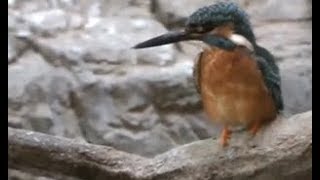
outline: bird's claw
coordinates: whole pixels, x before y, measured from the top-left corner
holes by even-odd
[[[222,132],[221,139],[221,141],[220,142],[223,147],[224,147],[228,146],[229,142],[228,144],[230,137],[231,139],[231,131],[227,128],[225,127]]]

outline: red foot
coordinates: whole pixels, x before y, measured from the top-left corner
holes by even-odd
[[[251,135],[255,136],[258,131],[261,127],[261,122],[260,121],[256,121],[251,127],[249,130],[249,131]]]
[[[223,147],[224,147],[228,146],[228,142],[231,136],[231,131],[226,127],[224,127],[224,128],[221,135],[221,140],[220,142]]]

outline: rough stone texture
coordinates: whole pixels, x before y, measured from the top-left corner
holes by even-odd
[[[59,175],[57,173],[54,178],[50,178],[45,176],[39,176],[35,178],[34,176],[29,173],[26,173],[22,171],[11,169],[9,169],[8,172],[8,179],[17,180],[21,179],[22,180],[80,180],[77,178],[62,176]]]
[[[229,0],[240,5],[250,16],[253,23],[258,23],[262,21],[274,21],[301,20],[310,19],[312,16],[312,2],[309,0],[285,0],[281,1],[273,0]],[[193,12],[199,8],[203,6],[207,6],[219,1],[220,0],[206,0],[188,1],[187,3],[183,0],[177,0],[173,1],[169,0],[152,0],[152,9],[158,20],[163,23],[168,27],[174,27],[183,25],[187,17]]]
[[[289,118],[279,118],[275,121],[271,122],[268,127],[263,128],[257,136],[251,138],[245,131],[239,132],[235,132],[228,147],[221,147],[219,140],[209,139],[198,141],[181,146],[159,155],[153,158],[146,158],[117,150],[111,147],[75,142],[69,139],[47,135],[30,131],[8,128],[8,147],[9,145],[8,163],[9,167],[15,169],[23,170],[41,175],[45,174],[53,176],[62,175],[87,179],[103,180],[108,179],[137,180],[165,180],[169,179],[180,180],[207,180],[211,179],[226,180],[232,179],[237,180],[268,180],[272,179],[276,180],[285,179],[297,180],[304,179],[308,180],[312,178],[312,110],[308,112],[296,115]]]
[[[82,121],[81,126],[88,140],[95,143],[111,145],[120,149],[125,150],[147,156],[153,155],[157,152],[163,152],[177,145],[198,139],[191,127],[186,122],[200,116],[196,115],[190,117],[190,107],[199,107],[199,99],[189,79],[179,71],[175,71],[186,65],[182,63],[172,67],[166,67],[156,75],[153,67],[134,68],[124,77],[119,77],[115,76],[111,77],[99,77],[97,83],[86,86],[78,90],[74,93],[73,100],[75,105],[75,110]],[[203,119],[198,121],[199,126],[206,126],[207,122]],[[211,128],[207,128],[203,134],[211,134],[206,132]],[[181,89],[188,89],[191,91],[184,91]],[[162,92],[169,92],[163,96]],[[147,144],[154,144],[150,146],[144,146]],[[171,80],[176,78],[176,82]],[[181,115],[177,115],[180,111]]]
[[[165,65],[174,62],[175,57],[174,50],[171,45],[164,46],[153,50],[149,49],[138,51],[131,49],[132,46],[147,37],[151,37],[166,31],[161,24],[151,19],[147,18],[126,19],[121,17],[115,18],[107,18],[99,19],[93,24],[86,24],[83,31],[78,31],[61,34],[55,38],[41,38],[36,42],[41,52],[45,53],[44,55],[60,58],[59,56],[78,61],[83,61],[89,64],[98,64],[101,68],[108,67],[108,64],[144,64]],[[101,63],[105,66],[101,67]]]
[[[301,20],[310,19],[312,16],[312,1],[310,0],[284,0],[280,1],[274,0],[239,0],[241,1],[248,12],[253,18],[256,21],[274,21]]]
[[[40,55],[28,50],[19,60],[19,62],[9,65],[8,70],[8,107],[9,105],[8,114],[9,123],[14,124],[14,126],[22,127],[52,134],[74,138],[82,138],[80,131],[78,127],[78,123],[73,111],[70,107],[69,95],[72,89],[75,85],[74,79],[70,73],[64,69],[60,68],[56,68],[48,64]]]
[[[74,112],[80,122],[79,126],[86,140],[94,143],[111,145],[120,149],[126,150],[147,156],[151,156],[169,149],[177,145],[199,139],[196,134],[204,134],[211,135],[207,131],[212,129],[208,128],[203,132],[195,132],[185,120],[192,119],[189,111],[200,111],[200,100],[193,86],[191,75],[192,69],[192,61],[180,61],[173,65],[173,55],[175,51],[173,46],[164,46],[154,53],[150,49],[138,52],[117,46],[107,45],[107,39],[100,40],[104,36],[111,38],[105,31],[100,32],[101,29],[92,27],[82,33],[64,34],[49,38],[36,38],[26,41],[34,51],[46,58],[46,61],[55,66],[68,69],[75,78],[77,86],[71,86],[64,96],[60,93],[65,102],[71,109],[65,111],[72,116]],[[46,107],[33,107],[32,115],[26,115],[31,121],[31,127],[36,126],[37,131],[46,132],[39,129],[60,129],[59,125],[54,125],[61,120],[50,114],[63,109],[49,103]],[[117,54],[114,58],[109,53],[105,53],[106,50],[101,50],[102,55],[99,55],[99,48],[110,48],[109,52]],[[185,115],[168,116],[169,112],[181,114],[179,112],[186,111]],[[204,127],[209,123],[200,119],[198,125]],[[136,60],[132,58],[120,59],[130,55],[137,56]],[[118,37],[113,43],[118,43],[125,37]],[[91,76],[93,81],[83,82],[85,78],[89,80]],[[148,62],[144,61],[148,57],[154,57]],[[36,125],[41,122],[48,122],[43,125]],[[110,29],[114,21],[109,21]],[[182,122],[173,125],[176,120]],[[88,40],[88,35],[95,38]],[[30,92],[37,90],[30,87]],[[131,41],[123,45],[128,46]],[[109,59],[100,59],[96,56]],[[162,27],[155,23],[156,27]],[[57,133],[62,136],[63,132]],[[119,17],[120,21],[125,19]],[[152,26],[151,21],[148,26]],[[96,35],[89,34],[96,33]]]
[[[65,30],[74,28],[75,29],[79,28],[84,25],[83,24],[83,19],[80,15],[76,14],[68,14],[64,11],[60,9],[49,9],[51,10],[47,10],[39,11],[25,15],[22,20],[30,26],[30,30],[34,32],[35,33],[40,34],[44,36],[52,36]]]
[[[190,1],[186,2],[182,0],[177,0],[173,1],[169,0],[152,0],[152,11],[154,12],[155,16],[157,19],[168,27],[183,26],[186,19],[190,14],[199,8],[205,6],[210,5],[215,2],[217,2],[217,0],[211,1],[213,0],[206,0]]]
[[[8,66],[8,98],[9,104],[10,106],[10,101],[13,102],[18,101],[16,102],[21,102],[20,97],[21,100],[24,89],[35,77],[40,76],[46,73],[52,69],[52,67],[42,59],[42,57],[30,51],[26,53],[19,59],[19,62],[12,64]]]
[[[303,22],[281,22],[265,24],[256,27],[255,31],[259,44],[269,49],[274,55],[280,67],[282,79],[282,88],[284,99],[286,113],[291,114],[300,113],[312,109],[312,28],[311,21],[305,21]]]
[[[14,33],[15,33],[20,29],[25,29],[25,27],[24,25],[17,16],[17,14],[12,12],[13,11],[8,10],[8,64],[15,62],[16,60],[20,58],[20,57],[24,52],[27,48],[26,44],[20,41],[16,38],[14,37]]]
[[[50,4],[49,1],[35,0],[8,0],[8,8],[13,9],[18,9],[20,12],[25,13],[33,12],[39,10],[44,9],[48,9],[50,8]]]
[[[199,43],[191,42],[140,50],[129,49],[136,43],[165,32],[167,28],[180,27],[188,15],[194,10],[204,5],[211,4],[215,1],[202,0],[198,1],[136,0],[111,1],[96,0],[92,1],[56,0],[47,1],[39,0],[8,0],[8,126],[22,128],[99,144],[112,146],[118,149],[145,156],[151,157],[183,144],[211,137],[216,138],[220,132],[220,127],[210,122],[202,110],[200,98],[194,87],[192,77],[192,67],[194,58],[201,49]],[[304,112],[312,109],[312,21],[310,0],[281,1],[269,0],[265,1],[237,0],[251,16],[258,42],[274,54],[281,69],[283,94],[285,103],[285,115],[290,115]]]

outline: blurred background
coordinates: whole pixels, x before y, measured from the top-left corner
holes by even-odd
[[[117,149],[147,157],[151,157],[183,144],[202,139],[218,136],[220,127],[210,122],[203,112],[200,99],[194,87],[192,73],[193,62],[201,48],[193,42],[187,42],[141,50],[129,49],[135,44],[173,29],[182,27],[187,17],[194,11],[203,6],[213,4],[216,0],[63,0],[8,0],[8,126],[26,129],[69,138],[79,141],[111,146]],[[280,67],[282,78],[282,88],[285,105],[285,114],[288,116],[312,109],[312,0],[235,0],[250,16],[258,43],[272,52]],[[39,177],[16,170],[9,170],[9,180],[46,180],[51,178]]]

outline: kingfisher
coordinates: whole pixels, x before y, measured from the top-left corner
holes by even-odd
[[[146,48],[184,41],[192,40],[201,42],[205,45],[203,49],[198,55],[194,63],[193,74],[195,86],[201,98],[203,106],[205,112],[211,120],[224,126],[220,137],[220,142],[223,147],[228,146],[231,135],[231,127],[238,126],[244,126],[253,137],[258,131],[262,125],[275,119],[280,114],[283,109],[283,102],[281,92],[281,79],[278,67],[272,54],[265,48],[257,44],[255,36],[248,16],[245,11],[236,4],[232,2],[218,2],[218,3],[200,8],[193,13],[187,18],[184,29],[170,32],[147,40],[134,46],[135,49]]]

